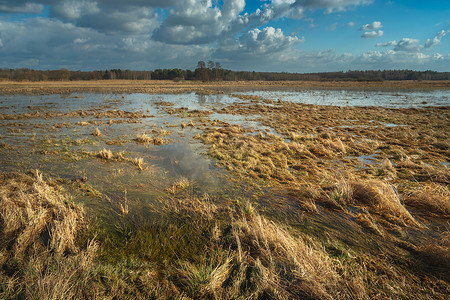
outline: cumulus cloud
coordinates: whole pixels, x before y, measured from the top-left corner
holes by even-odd
[[[285,36],[280,28],[276,29],[272,27],[267,27],[261,30],[256,28],[251,30],[246,34],[242,36],[239,40],[244,47],[245,47],[247,51],[253,54],[265,54],[276,53],[285,49],[289,49],[293,45],[299,41],[298,37],[294,36]]]
[[[71,69],[82,69],[86,70],[110,68],[137,69],[152,69],[158,67],[175,67],[190,68],[195,64],[199,57],[207,57],[211,55],[211,51],[208,47],[167,45],[167,44],[152,41],[148,38],[140,38],[134,37],[126,38],[103,33],[87,28],[81,28],[72,24],[53,19],[36,18],[26,22],[10,22],[0,21],[3,47],[0,48],[0,65],[6,67],[38,67],[44,69],[57,69],[63,67]]]
[[[296,47],[305,40],[295,34],[285,35],[282,30],[269,26],[269,22],[282,18],[301,19],[312,28],[316,25],[309,14],[314,10],[320,10],[326,13],[338,12],[373,3],[373,0],[285,0],[259,1],[259,9],[245,12],[245,0],[56,0],[0,0],[0,12],[7,13],[41,14],[46,6],[49,11],[49,18],[35,17],[18,22],[6,17],[0,19],[0,65],[6,67],[24,67],[84,69],[122,68],[137,69],[146,69],[170,67],[192,68],[199,59],[220,60],[226,68],[301,72],[340,70],[350,67],[366,69],[372,67],[377,68],[412,68],[426,65],[432,68],[448,70],[450,66],[450,55],[426,52],[438,45],[450,31],[442,31],[424,42],[409,38],[376,44],[380,47],[386,47],[385,51],[373,51],[361,54],[338,54],[334,49],[305,52]],[[383,36],[381,21],[375,21],[361,26],[364,38]],[[355,27],[354,21],[346,24],[333,24],[326,29],[333,31],[339,26]]]
[[[381,47],[385,47],[394,46],[398,43],[395,41],[390,41],[386,43],[377,43],[376,46]]]
[[[66,19],[71,20],[79,19],[81,16],[86,15],[95,14],[100,12],[97,2],[93,1],[79,0],[66,0],[52,7],[52,12],[54,16]]]
[[[31,2],[29,1],[15,0],[14,3],[10,3],[13,1],[5,0],[0,0],[0,12],[11,13],[19,13],[34,14],[38,14],[42,12],[44,8],[44,5],[42,4]]]
[[[399,41],[390,41],[386,43],[377,43],[376,45],[380,47],[393,47],[393,51],[398,52],[420,53],[424,50],[427,50],[435,46],[440,44],[441,40],[446,34],[450,33],[450,30],[443,30],[438,32],[435,37],[431,39],[430,38],[424,43],[426,44],[421,44],[419,40],[411,38],[403,38]]]
[[[386,65],[392,68],[404,68],[423,69],[425,65],[427,69],[445,70],[450,67],[450,55],[445,56],[441,54],[437,53],[433,55],[424,53],[425,50],[429,50],[430,48],[439,44],[441,40],[449,31],[442,30],[434,38],[428,39],[423,45],[418,39],[408,38],[403,38],[398,41],[391,41],[384,43],[377,43],[377,47],[391,47],[393,48],[383,52],[379,51],[370,51],[362,54],[354,63],[357,65],[365,65],[366,67],[372,65]]]
[[[363,38],[375,38],[380,37],[384,35],[384,32],[381,30],[375,31],[375,30],[373,31],[368,31],[364,32],[361,36]]]
[[[239,14],[244,10],[245,4],[245,0],[232,0],[225,2],[221,9],[213,4],[211,0],[204,0],[200,2],[193,0],[185,0],[185,5],[175,7],[170,10],[169,14],[160,27],[155,30],[153,37],[155,40],[162,41],[173,44],[206,44],[215,41],[225,31],[231,29],[231,23],[239,21],[246,23],[242,18],[238,18]]]
[[[231,38],[221,41],[219,48],[213,54],[213,58],[219,59],[225,62],[231,67],[238,69],[255,69],[255,65],[260,68],[273,68],[282,65],[283,62],[295,60],[296,51],[293,46],[304,41],[295,36],[286,36],[281,29],[276,29],[272,27],[267,27],[262,29],[254,29],[250,30],[244,34],[237,40]]]
[[[379,29],[383,27],[380,21],[375,21],[370,24],[366,24],[362,26],[359,30],[372,31]]]
[[[344,11],[350,7],[354,7],[362,5],[368,5],[373,3],[373,0],[296,0],[293,6],[298,6],[313,9],[324,9],[328,13],[339,11]]]
[[[450,30],[442,30],[432,39],[427,39],[426,44],[425,42],[424,48],[430,48],[439,44],[440,44],[442,38],[449,33],[450,33]]]

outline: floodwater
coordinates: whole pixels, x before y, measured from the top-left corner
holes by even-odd
[[[26,117],[15,120],[0,120],[0,158],[0,171],[27,171],[37,169],[50,176],[75,183],[79,178],[87,177],[86,185],[110,198],[129,199],[130,214],[149,215],[154,200],[168,194],[167,189],[180,178],[187,178],[191,184],[189,192],[199,196],[206,193],[218,201],[223,197],[239,197],[248,191],[227,180],[230,175],[225,169],[215,167],[215,161],[204,154],[208,149],[194,136],[202,132],[197,125],[201,123],[200,119],[181,115],[167,113],[165,109],[186,107],[191,110],[217,111],[208,115],[208,119],[237,124],[252,130],[276,133],[272,128],[261,125],[257,120],[257,116],[243,116],[219,113],[220,109],[234,103],[246,104],[252,101],[234,97],[230,94],[215,94],[207,95],[191,93],[183,94],[104,94],[77,93],[66,95],[16,95],[0,96],[0,114],[16,115],[38,111],[42,114],[50,112],[55,113],[50,117]],[[401,108],[450,105],[450,93],[446,91],[394,91],[316,90],[286,91],[241,91],[234,94],[258,96],[265,99],[298,102],[309,104],[349,106],[378,106],[392,108]],[[92,197],[88,192],[88,196],[80,196],[79,200],[98,215],[110,218],[117,212],[112,204],[101,197]],[[120,110],[145,114],[147,116],[131,120],[106,116],[96,117],[92,114],[84,116],[65,116],[64,114],[77,110],[96,112]],[[144,158],[144,170],[139,170],[128,161],[105,161],[94,155],[104,148],[116,153],[122,152],[126,158]],[[136,137],[144,133],[155,137],[162,128],[167,133],[160,137],[168,142],[164,145],[140,144],[135,141]],[[372,164],[376,156],[366,156],[358,158],[362,163]],[[103,134],[97,138],[90,134],[97,127]],[[192,120],[196,126],[183,128],[179,126]],[[171,103],[171,106],[161,105],[161,101]],[[314,226],[320,226],[319,219],[315,219]],[[388,127],[398,124],[382,124]],[[82,126],[80,122],[91,122]],[[345,224],[349,221],[342,217]]]
[[[276,100],[280,99],[291,102],[298,103],[321,105],[346,106],[373,106],[389,108],[418,108],[430,106],[446,106],[450,105],[450,92],[443,90],[411,91],[385,91],[343,90],[317,90],[308,89],[304,90],[262,91],[250,91],[240,93],[246,95],[260,96],[265,99]]]

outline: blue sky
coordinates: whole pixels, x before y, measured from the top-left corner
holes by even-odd
[[[111,69],[115,68],[145,70],[176,67],[193,69],[199,60],[211,60],[220,62],[225,68],[236,70],[296,72],[311,72],[379,69],[402,69],[450,71],[450,1],[444,0],[414,1],[351,0],[127,0],[0,0],[0,68],[12,68],[25,67],[39,69],[51,69],[66,68],[73,70]]]

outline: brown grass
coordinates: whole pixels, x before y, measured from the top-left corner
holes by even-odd
[[[398,194],[392,185],[386,182],[378,180],[369,180],[367,181],[363,181],[352,183],[353,198],[356,204],[366,205],[376,212],[387,216],[391,216],[402,223],[405,222],[409,224],[418,226],[419,224],[401,202]]]
[[[428,184],[419,186],[415,188],[405,190],[405,203],[410,206],[421,208],[420,213],[427,214],[433,216],[437,216],[446,218],[450,218],[450,192],[447,186],[442,185],[434,183],[428,183]]]
[[[92,133],[93,136],[100,136],[103,134],[101,132],[97,127]]]
[[[111,150],[108,150],[104,148],[101,150],[100,150],[97,156],[100,158],[104,159],[105,160],[111,160],[115,157],[114,156]]]
[[[181,177],[175,181],[170,187],[166,188],[166,192],[167,191],[171,193],[174,194],[180,191],[188,189],[191,185],[191,183],[188,178],[184,177]]]
[[[116,93],[172,93],[193,92],[214,93],[218,87],[244,87],[275,88],[286,87],[309,88],[333,88],[340,89],[344,88],[385,89],[450,89],[450,81],[395,81],[369,82],[339,81],[340,82],[328,81],[324,82],[318,81],[238,81],[205,82],[189,81],[176,82],[172,81],[122,80],[100,80],[98,81],[50,81],[32,82],[0,81],[0,89],[3,94],[40,94],[44,93],[53,94],[62,94],[82,91],[93,92]]]
[[[161,145],[169,143],[160,137],[153,137],[149,136],[145,133],[144,133],[140,135],[135,139],[138,143],[148,144],[151,143],[155,145]],[[161,132],[161,131],[165,134],[169,134],[170,133],[166,131],[162,129],[161,128],[160,134]]]
[[[136,140],[137,142],[146,144],[152,142],[153,138],[149,136],[145,133],[142,134],[138,136],[137,136]]]
[[[16,174],[2,175],[1,182],[8,181],[0,187],[1,204],[2,234],[3,246],[12,245],[15,258],[22,258],[36,250],[50,245],[49,249],[59,255],[63,255],[67,251],[76,252],[75,237],[83,221],[83,212],[82,208],[70,202],[70,198],[45,182],[40,172],[36,171],[34,177]]]
[[[144,164],[145,166],[144,159],[142,158],[136,158],[138,157],[131,159],[131,163],[137,168],[141,171],[144,170]]]
[[[15,174],[2,175],[0,191],[2,214],[2,230],[2,241],[11,241],[0,245],[0,298],[58,299],[79,298],[160,298],[257,299],[358,299],[426,297],[444,299],[446,284],[442,281],[440,289],[432,290],[436,281],[424,281],[413,275],[405,274],[401,269],[381,258],[356,257],[335,242],[327,242],[327,248],[332,247],[345,257],[339,260],[328,253],[324,244],[288,226],[272,221],[258,213],[250,201],[237,201],[235,208],[217,206],[207,194],[201,197],[189,196],[178,199],[174,196],[162,199],[163,207],[161,218],[169,217],[172,230],[178,236],[166,236],[154,246],[153,232],[146,232],[141,238],[149,240],[151,247],[159,247],[175,238],[196,239],[198,235],[206,238],[204,247],[199,256],[191,256],[187,259],[177,259],[171,263],[151,264],[128,257],[114,264],[95,259],[102,246],[93,241],[88,242],[84,250],[80,250],[72,243],[54,243],[45,241],[64,234],[64,240],[73,240],[82,223],[63,221],[71,216],[70,209],[78,215],[82,212],[77,206],[69,202],[59,188],[48,185],[39,173],[33,177]],[[15,245],[22,234],[35,225],[34,219],[28,218],[26,225],[16,215],[27,216],[32,209],[28,203],[40,203],[41,210],[58,209],[59,213],[53,210],[43,232],[30,230],[41,237],[34,237],[17,263],[10,264],[6,262],[16,255],[16,246],[8,248],[10,244]],[[416,256],[436,266],[448,262],[448,237],[443,237],[441,244],[417,247]],[[131,242],[139,238],[126,230]],[[55,226],[66,228],[52,233]],[[188,237],[181,235],[187,228],[189,233]],[[11,274],[3,271],[9,268],[13,268]],[[439,255],[433,258],[432,253]],[[139,251],[147,250],[140,247]]]

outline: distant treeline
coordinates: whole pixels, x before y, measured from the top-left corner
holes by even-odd
[[[54,70],[34,70],[25,68],[17,69],[0,69],[0,80],[25,81],[41,81],[98,80],[122,79],[131,80],[173,80],[177,81],[184,80],[215,81],[252,81],[256,80],[267,81],[373,81],[406,80],[450,80],[450,72],[423,71],[403,70],[382,70],[359,71],[308,73],[263,72],[235,71],[223,69],[219,63],[209,62],[206,64],[201,60],[194,71],[190,70],[184,70],[176,68],[172,69],[158,69],[151,71],[137,71],[116,69],[97,71],[70,71],[66,69]]]

